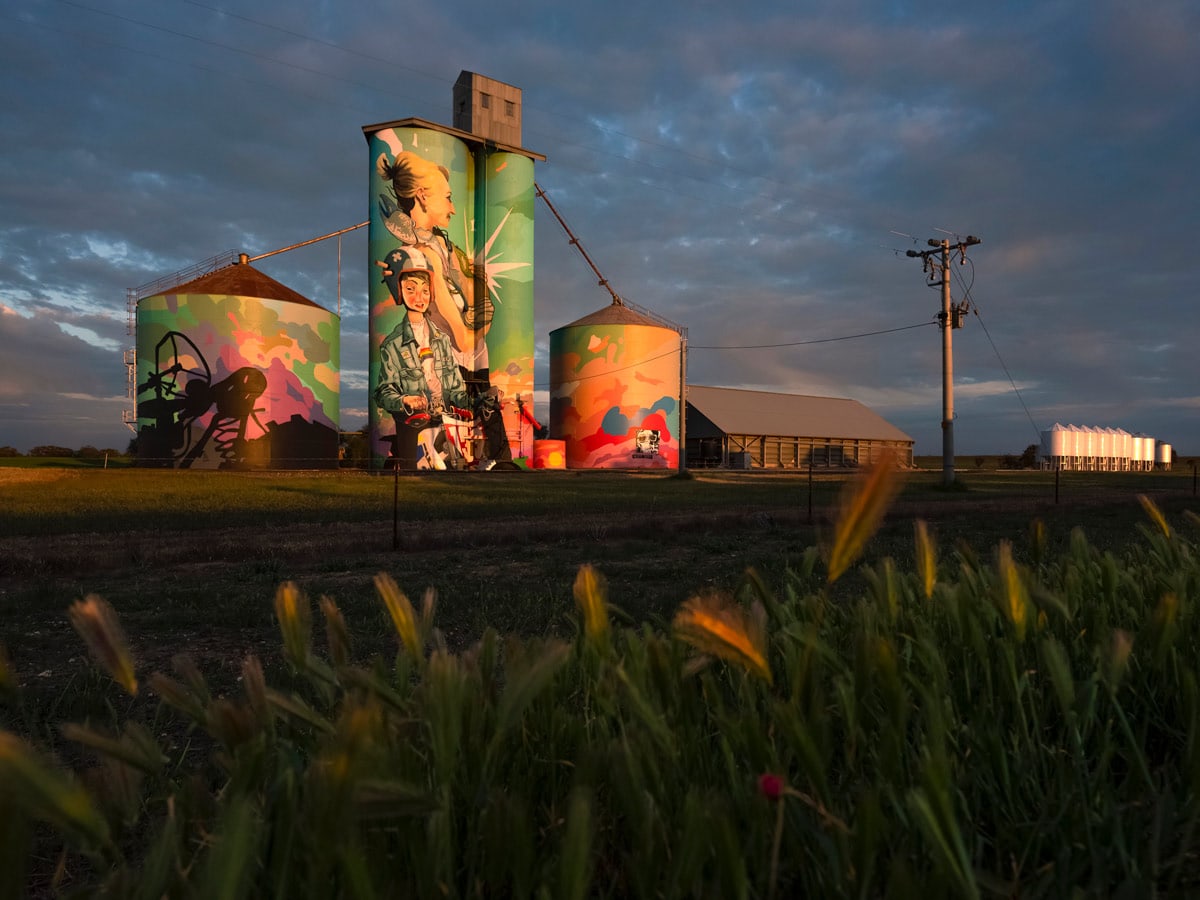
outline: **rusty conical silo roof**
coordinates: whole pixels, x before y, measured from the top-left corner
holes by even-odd
[[[660,328],[667,328],[663,323],[621,304],[614,303],[561,327],[568,328],[597,325],[639,325]]]
[[[319,305],[246,263],[236,263],[216,270],[174,287],[155,292],[159,294],[209,294],[253,297],[263,299],[284,301],[324,309]]]

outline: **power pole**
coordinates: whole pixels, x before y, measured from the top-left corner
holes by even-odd
[[[906,255],[911,258],[922,258],[930,286],[941,286],[942,309],[938,316],[942,337],[943,364],[942,415],[943,447],[943,486],[952,486],[955,480],[953,421],[954,417],[953,398],[953,375],[952,330],[962,327],[967,302],[952,306],[950,284],[951,277],[950,262],[952,250],[964,261],[967,247],[982,243],[976,236],[968,236],[963,240],[952,242],[947,239],[930,239],[926,242],[932,249],[925,251],[907,250]]]

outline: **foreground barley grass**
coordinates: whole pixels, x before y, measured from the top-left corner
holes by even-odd
[[[283,584],[274,603],[287,669],[271,687],[257,658],[246,659],[238,693],[221,697],[185,654],[174,659],[171,673],[141,673],[100,598],[75,618],[108,678],[161,701],[149,726],[117,711],[66,727],[59,743],[44,733],[0,734],[0,892],[21,893],[30,878],[49,896],[78,890],[121,897],[475,897],[1109,896],[1188,895],[1200,890],[1200,617],[1199,518],[1188,513],[1171,522],[1147,499],[1137,540],[1119,554],[1096,549],[1078,530],[1062,553],[1048,554],[1036,522],[1025,548],[1003,543],[982,554],[919,523],[910,532],[911,572],[886,556],[863,567],[864,519],[829,530],[829,543],[798,555],[780,592],[749,572],[736,590],[685,597],[671,630],[619,626],[602,571],[581,569],[573,587],[580,625],[571,639],[503,637],[491,628],[469,649],[453,652],[437,629],[436,598],[429,592],[416,604],[389,575],[376,578],[381,611],[395,628],[394,655],[357,660],[337,603]],[[846,497],[842,509],[868,510],[896,487],[877,472]],[[850,598],[831,594],[831,564],[859,568],[865,590]],[[21,696],[8,656],[0,651],[0,690],[18,722]],[[158,737],[173,717],[187,737],[186,749],[170,750]],[[51,742],[76,757],[70,768],[51,757]]]

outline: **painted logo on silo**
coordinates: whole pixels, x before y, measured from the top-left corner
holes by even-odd
[[[339,366],[339,338],[336,317],[320,307],[250,297],[198,294],[168,294],[143,299],[137,307],[138,453],[140,464],[184,468],[321,468],[337,466]]]
[[[551,333],[551,432],[565,438],[568,468],[674,468],[678,466],[679,335],[670,330],[640,325],[607,324],[599,326],[570,326]]]
[[[392,129],[370,134],[370,405],[372,465],[411,469],[485,468],[511,459],[521,429],[519,403],[533,403],[533,163],[529,158],[507,152],[475,150],[456,137],[423,128]]]

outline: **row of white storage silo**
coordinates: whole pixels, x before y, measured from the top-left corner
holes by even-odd
[[[1056,424],[1051,429],[1041,432],[1041,453],[1052,468],[1083,471],[1148,471],[1156,468],[1166,470],[1171,468],[1172,450],[1171,445],[1142,434],[1131,434],[1123,429]]]

